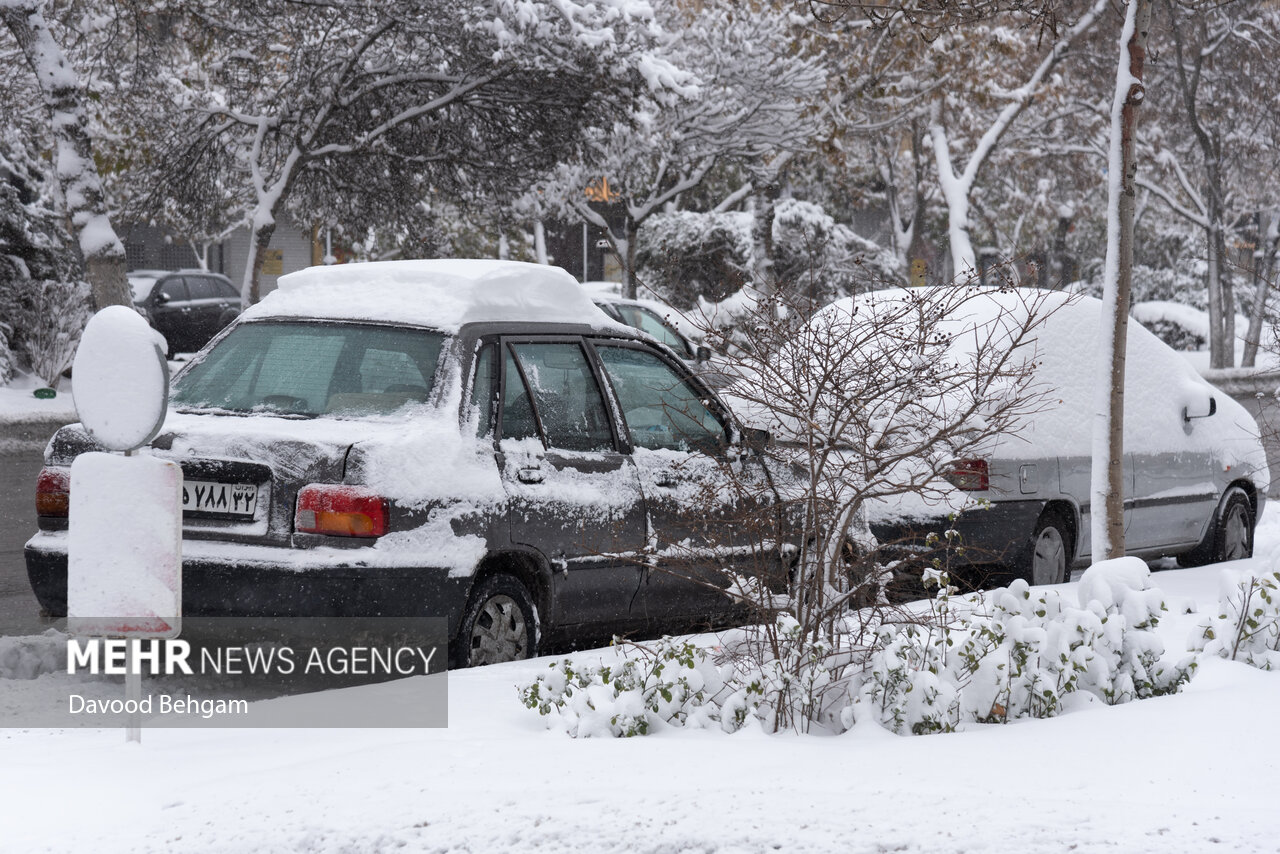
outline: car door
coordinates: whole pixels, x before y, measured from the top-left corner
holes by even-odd
[[[152,318],[156,328],[165,337],[172,352],[192,350],[190,327],[191,308],[188,288],[183,276],[171,276],[161,280],[152,296]]]
[[[1174,401],[1141,401],[1134,414],[1141,419],[1167,419],[1181,423],[1187,442],[1184,447],[1140,447],[1133,454],[1135,479],[1132,523],[1126,533],[1126,547],[1136,550],[1154,550],[1195,544],[1200,541],[1216,510],[1220,488],[1217,482],[1219,467],[1208,443],[1197,442],[1199,432],[1211,434],[1215,427],[1216,401],[1207,392],[1196,411],[1179,409]],[[1143,412],[1145,404],[1156,411]]]
[[[223,311],[223,300],[214,280],[206,276],[188,275],[183,277],[186,281],[190,302],[189,323],[190,339],[194,349],[203,346],[220,328],[219,321]]]
[[[580,337],[523,338],[507,337],[481,356],[481,369],[488,358],[500,378],[498,421],[498,460],[508,498],[512,543],[539,550],[553,567],[553,621],[557,626],[587,624],[623,632],[638,622],[632,611],[643,568],[641,558],[645,540],[645,506],[636,469],[629,455],[619,450],[617,430],[601,389],[601,382]]]
[[[654,348],[635,342],[597,341],[592,342],[622,413],[633,450],[648,513],[651,566],[641,587],[640,598],[648,624],[654,628],[687,623],[691,617],[713,622],[734,611],[733,602],[722,592],[732,574],[758,574],[759,544],[752,536],[760,531],[750,520],[767,488],[763,470],[743,456],[731,458],[727,417],[710,393]]]
[[[1078,557],[1091,554],[1092,546],[1092,491],[1091,481],[1092,457],[1081,455],[1057,456],[1060,492],[1073,500],[1081,510]],[[1125,491],[1124,512],[1127,545],[1129,532],[1133,521],[1134,470],[1132,454],[1125,454],[1122,477]]]

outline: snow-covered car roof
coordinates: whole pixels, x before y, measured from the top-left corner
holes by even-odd
[[[312,267],[279,278],[278,288],[242,315],[245,320],[294,317],[407,323],[456,333],[465,323],[518,322],[579,324],[610,331],[629,330],[603,313],[567,271],[557,267],[512,261],[444,259],[374,262]]]
[[[1098,299],[1056,291],[1022,288],[978,293],[964,300],[959,309],[932,327],[952,338],[952,353],[965,354],[981,344],[1001,339],[1031,311],[1044,319],[1033,329],[1034,348],[1021,357],[1036,360],[1035,382],[1047,399],[1025,422],[1007,449],[1010,454],[1090,455],[1092,447],[1092,418],[1102,302]],[[1152,452],[1188,452],[1214,448],[1258,471],[1260,482],[1268,482],[1257,422],[1242,405],[1209,383],[1188,363],[1135,320],[1129,320],[1125,386],[1125,445],[1128,450]],[[919,299],[920,289],[893,288],[838,300],[822,309],[810,323],[833,324],[828,336],[840,337],[840,323],[853,328],[893,318],[900,324],[914,315],[892,312],[892,305]],[[1187,430],[1182,408],[1192,413],[1206,412],[1210,395],[1216,399],[1217,415],[1201,429]],[[775,430],[777,426],[753,416],[747,422]]]

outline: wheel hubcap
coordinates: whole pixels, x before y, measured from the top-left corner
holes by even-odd
[[[527,627],[523,612],[516,601],[508,596],[500,594],[487,599],[476,618],[471,635],[471,647],[470,664],[478,665],[520,660],[526,657]]]
[[[1038,585],[1059,583],[1065,579],[1066,557],[1064,542],[1060,532],[1055,527],[1046,527],[1040,534],[1035,543],[1032,564],[1032,583]]]
[[[1232,506],[1223,527],[1223,536],[1222,559],[1227,561],[1241,559],[1248,557],[1249,534],[1246,515],[1244,508],[1238,504]]]

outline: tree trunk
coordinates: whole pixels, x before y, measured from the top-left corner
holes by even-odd
[[[639,224],[629,214],[625,221],[625,238],[619,248],[619,254],[624,268],[623,273],[623,297],[635,300],[637,293],[636,266],[637,240]]]
[[[770,294],[775,292],[778,286],[775,272],[773,230],[777,202],[780,195],[780,187],[776,181],[771,181],[759,187],[752,199],[752,270],[756,285],[763,293]]]
[[[1253,307],[1247,332],[1242,360],[1242,367],[1255,367],[1261,337],[1267,298],[1270,288],[1270,273],[1273,268],[1277,249],[1280,248],[1280,211],[1272,213],[1265,239],[1263,235],[1262,223],[1263,219],[1259,214],[1259,222],[1257,246],[1253,255],[1254,267],[1253,275],[1254,283]]]
[[[266,251],[269,247],[276,225],[273,218],[269,218],[265,221],[258,221],[249,243],[249,253],[246,263],[244,282],[242,286],[242,297],[249,306],[259,302],[261,298],[260,278]]]
[[[1113,109],[1109,197],[1107,270],[1104,286],[1102,327],[1101,368],[1097,390],[1099,419],[1094,424],[1091,509],[1092,560],[1116,558],[1125,555],[1123,433],[1125,362],[1132,268],[1136,170],[1135,143],[1138,109],[1144,99],[1143,70],[1151,16],[1150,0],[1129,0],[1122,42]]]
[[[54,141],[55,169],[69,218],[78,240],[96,310],[111,305],[132,306],[132,300],[126,276],[127,262],[124,247],[110,223],[105,194],[96,166],[82,102],[78,76],[55,40],[44,17],[42,3],[30,2],[22,5],[0,4],[0,16],[22,51],[37,80],[50,121]]]

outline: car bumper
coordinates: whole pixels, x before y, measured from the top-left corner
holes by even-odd
[[[873,521],[870,526],[873,534],[882,545],[889,548],[902,548],[931,557],[943,558],[952,566],[988,564],[1016,565],[1027,555],[1036,524],[1045,506],[1045,501],[991,502],[989,508],[968,510],[959,513],[954,520],[943,517],[931,517]],[[948,538],[947,531],[955,531],[954,535]]]
[[[307,550],[205,542],[185,543],[194,554],[184,553],[182,580],[183,616],[200,617],[416,617],[447,618],[450,636],[455,635],[471,580],[443,568],[341,564],[306,565]],[[62,532],[40,532],[26,544],[24,552],[30,585],[42,608],[53,617],[65,616],[67,608],[67,535]]]

